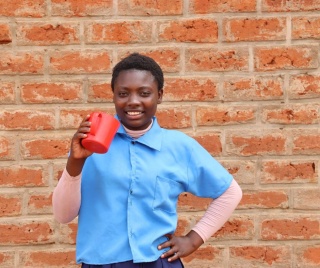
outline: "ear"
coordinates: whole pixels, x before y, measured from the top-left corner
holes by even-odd
[[[159,104],[162,103],[163,91],[162,89],[158,91],[158,99],[157,103]]]

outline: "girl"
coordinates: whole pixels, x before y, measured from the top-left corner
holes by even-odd
[[[89,115],[83,120],[72,139],[70,152],[65,169],[53,193],[53,210],[56,220],[63,224],[69,222],[78,216],[78,229],[76,247],[77,263],[82,263],[82,268],[97,267],[137,268],[184,267],[179,258],[188,256],[198,248],[219,229],[223,226],[241,200],[242,191],[230,174],[196,141],[182,132],[160,128],[155,116],[157,105],[162,102],[164,78],[160,66],[149,57],[134,53],[119,62],[113,69],[111,85],[113,92],[113,99],[116,111],[116,118],[122,123],[107,153],[103,154],[96,154],[86,150],[80,143],[90,130]],[[178,197],[183,192],[189,192],[197,196],[214,199],[203,217],[187,235],[179,237],[174,235],[177,223],[177,212],[176,208]]]

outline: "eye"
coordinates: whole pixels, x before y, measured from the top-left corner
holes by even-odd
[[[118,94],[119,97],[124,97],[128,96],[128,93],[124,91],[120,91]]]
[[[150,91],[141,91],[140,94],[142,97],[146,97],[150,96],[151,92],[150,94]]]

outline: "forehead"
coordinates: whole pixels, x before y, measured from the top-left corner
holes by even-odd
[[[133,69],[128,69],[130,70],[125,70],[121,71],[115,81],[115,85],[118,86],[131,85],[142,84],[140,83],[147,84],[156,84],[156,82],[155,78],[150,71]]]

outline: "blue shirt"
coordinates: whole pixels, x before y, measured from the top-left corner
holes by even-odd
[[[107,153],[103,154],[93,154],[86,161],[82,172],[81,193],[81,204],[78,221],[78,228],[76,248],[77,262],[91,264],[108,264],[132,260],[136,262],[148,262],[155,261],[164,252],[169,249],[158,250],[157,246],[167,240],[165,234],[174,233],[177,225],[177,212],[176,208],[179,195],[183,192],[189,192],[197,196],[215,198],[219,197],[229,186],[233,178],[197,141],[181,132],[161,128],[154,117],[153,126],[147,133],[135,140],[128,136],[121,125]]]

